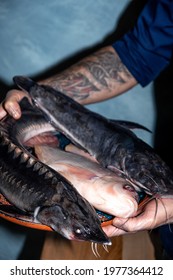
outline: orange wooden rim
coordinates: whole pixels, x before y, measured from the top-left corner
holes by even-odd
[[[0,217],[10,222],[23,226],[30,228],[41,230],[51,231],[53,230],[49,227],[45,225],[33,222],[27,221],[12,217],[6,214],[2,213],[0,213]]]

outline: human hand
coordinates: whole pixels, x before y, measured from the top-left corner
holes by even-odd
[[[11,115],[13,118],[18,119],[21,117],[21,112],[19,104],[20,100],[25,96],[29,97],[28,96],[27,93],[21,92],[23,91],[13,89],[8,92],[5,99],[0,105],[0,119],[1,119],[6,116],[7,113]]]
[[[103,228],[106,234],[110,237],[122,235],[130,233],[134,233],[140,231],[147,230],[151,230],[155,228],[164,224],[172,223],[173,221],[173,199],[171,198],[163,198],[155,200],[154,199],[148,202],[142,212],[138,215],[126,219],[115,217],[113,221],[112,225],[109,225]]]

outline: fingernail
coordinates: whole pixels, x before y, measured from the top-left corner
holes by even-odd
[[[20,113],[17,111],[11,110],[10,113],[12,117],[16,119],[20,117]]]

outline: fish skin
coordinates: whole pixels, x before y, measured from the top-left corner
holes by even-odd
[[[113,172],[107,169],[103,168],[100,164],[82,156],[63,151],[56,147],[51,147],[47,145],[35,145],[35,152],[40,161],[49,166],[58,172],[66,178],[76,187],[80,194],[86,198],[95,208],[119,217],[123,217],[126,218],[134,215],[138,208],[138,195],[132,187],[130,192],[128,189],[126,180],[118,176]]]
[[[131,131],[124,126],[117,123],[113,123],[104,117],[96,113],[92,112],[67,96],[62,93],[55,90],[49,86],[39,85],[30,79],[22,76],[15,76],[14,81],[19,88],[28,92],[35,106],[41,110],[54,127],[66,135],[75,145],[87,151],[93,156],[94,156],[101,165],[112,170],[121,172],[121,176],[125,178],[131,182],[137,191],[144,191],[148,194],[154,197],[173,197],[173,172],[159,156],[155,152],[149,145],[140,139]]]
[[[28,150],[23,149],[22,144],[18,144],[18,141],[13,134],[11,139],[9,135],[10,121],[6,127],[6,121],[4,120],[0,122],[0,191],[10,203],[24,212],[32,215],[34,219],[50,227],[68,239],[77,240],[83,240],[111,245],[111,241],[102,230],[100,221],[94,209],[76,190],[65,178],[49,167],[40,162],[27,151]],[[12,125],[14,128],[14,122],[12,121]]]

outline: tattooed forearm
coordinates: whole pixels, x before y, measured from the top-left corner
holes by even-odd
[[[118,56],[115,56],[115,54],[111,52],[106,51],[106,52],[97,53],[93,55],[93,60],[88,60],[88,62],[83,62],[84,65],[97,81],[101,84],[106,87],[108,87],[108,83],[109,79],[113,79],[119,83],[125,83],[126,79],[121,75],[120,74],[124,73],[127,78],[130,78],[130,74],[126,68],[122,63]]]
[[[111,47],[107,47],[85,58],[68,69],[63,72],[44,81],[46,83],[52,86],[58,90],[63,92],[77,101],[84,104],[96,102],[110,98],[119,94],[129,89],[137,83],[136,81],[127,69],[123,64],[113,48]]]
[[[81,73],[79,72],[75,72],[69,71],[68,75],[67,76],[67,72],[60,74],[55,78],[57,79],[49,80],[49,84],[60,91],[61,91],[71,97],[79,101],[82,100],[87,99],[90,93],[98,91],[97,87],[94,86],[88,79],[88,78]]]

